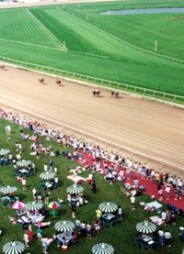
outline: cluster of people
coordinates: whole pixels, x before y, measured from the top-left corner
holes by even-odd
[[[12,161],[13,157],[11,153],[10,153],[6,155],[1,155],[0,158],[0,166],[8,165],[12,163]]]
[[[118,166],[124,167],[126,172],[125,171],[126,176],[130,174],[130,170],[134,170],[136,172],[142,177],[149,179],[156,182],[164,182],[179,185],[183,185],[182,179],[180,177],[172,176],[167,173],[160,172],[154,169],[148,168],[139,162],[134,162],[129,158],[126,159],[120,155],[113,152],[110,153],[99,147],[100,146],[89,144],[91,143],[82,142],[77,139],[64,134],[62,134],[58,131],[51,129],[45,124],[41,124],[36,121],[27,120],[26,118],[21,116],[18,114],[11,112],[6,112],[0,108],[0,117],[10,121],[18,125],[23,129],[26,128],[30,129],[34,133],[28,138],[34,140],[32,148],[35,152],[35,148],[40,144],[39,140],[39,136],[44,136],[47,140],[51,140],[55,141],[59,144],[73,148],[73,153],[69,152],[64,155],[74,159],[81,157],[81,152],[85,152],[91,155],[93,159],[93,163],[92,167],[98,171],[103,170],[104,172],[104,168],[107,168],[107,161],[112,162],[113,166],[112,171],[117,171],[118,171],[119,167]],[[42,148],[46,150],[48,149],[47,153],[51,152],[49,148]],[[103,168],[101,163],[103,162]],[[114,172],[111,174],[115,174]]]
[[[165,225],[169,223],[170,223],[174,226],[176,226],[176,222],[177,216],[179,213],[179,211],[177,210],[167,209],[163,211],[162,210],[161,215],[162,223]]]
[[[24,176],[30,176],[35,175],[36,167],[34,163],[30,163],[29,165],[26,165],[22,167],[19,167],[17,164],[17,160],[13,160],[12,162],[13,168],[13,170],[18,181],[19,180]]]
[[[164,245],[168,247],[171,247],[172,237],[171,233],[169,231],[165,231],[165,232],[161,229],[163,228],[159,229],[158,234],[158,242],[160,246],[164,246]]]
[[[82,160],[83,158],[82,153],[86,153],[92,158],[92,162],[91,169],[99,172],[104,175],[105,181],[111,184],[117,181],[123,182],[124,180],[129,181],[132,177],[132,172],[137,173],[137,176],[141,178],[148,179],[157,184],[157,193],[154,194],[162,201],[164,195],[169,200],[171,196],[171,191],[174,187],[175,197],[176,200],[182,199],[184,191],[184,185],[181,177],[177,177],[176,175],[169,175],[168,173],[160,172],[154,169],[148,168],[143,165],[139,162],[134,162],[129,158],[126,159],[120,155],[113,153],[114,152],[109,153],[103,149],[96,145],[92,145],[88,143],[84,142],[80,142],[79,140],[61,133],[58,131],[51,129],[46,125],[42,125],[36,121],[35,122],[28,120],[27,121],[25,117],[21,117],[19,114],[15,114],[11,112],[6,112],[0,109],[0,116],[14,123],[19,125],[21,129],[21,133],[23,133],[23,129],[26,128],[30,129],[34,133],[28,138],[34,141],[33,142],[30,148],[36,153],[37,159],[43,151],[47,154],[53,153],[54,156],[58,156],[60,155],[59,151],[52,152],[50,147],[44,147],[41,145],[39,136],[44,136],[48,140],[52,140],[67,147],[73,147],[72,151],[66,152],[63,155],[69,159],[74,160]],[[139,185],[138,178],[133,180],[135,188]],[[49,166],[54,170],[52,165]],[[95,185],[94,187],[94,193],[95,191]]]
[[[84,237],[91,238],[93,237],[100,232],[101,228],[101,221],[98,217],[96,220],[91,222],[92,223],[86,223],[83,221],[81,222],[80,220],[76,220],[75,223],[77,231],[77,234]]]
[[[67,193],[67,198],[66,196],[67,202],[68,202],[70,206],[74,206],[79,207],[87,203],[88,203],[88,201],[84,195],[83,193],[75,194],[73,194]]]
[[[77,232],[73,232],[69,231],[70,232],[60,232],[56,234],[53,235],[53,239],[59,248],[60,248],[64,251],[67,251],[69,246],[75,245],[77,242],[78,237]]]

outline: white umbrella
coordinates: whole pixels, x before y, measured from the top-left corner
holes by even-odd
[[[0,149],[0,155],[2,156],[6,155],[10,153],[10,150],[8,149]]]
[[[22,168],[24,169],[19,169],[19,172],[22,174],[26,174],[27,173],[28,175],[29,171],[29,170]]]
[[[36,211],[42,208],[43,207],[43,203],[42,202],[38,202],[32,201],[27,203],[26,202],[25,209],[26,209],[30,211]]]
[[[100,243],[95,245],[92,247],[92,253],[95,254],[112,254],[114,253],[114,249],[110,244],[104,243]]]
[[[52,179],[57,175],[53,172],[45,171],[47,172],[43,172],[40,174],[40,178],[44,180],[51,180]]]
[[[17,187],[13,186],[4,186],[0,188],[0,192],[4,194],[10,194],[15,192],[16,190],[17,192]]]
[[[79,194],[83,192],[84,188],[80,185],[78,185],[74,184],[74,185],[69,186],[66,191],[68,192],[66,193],[75,194]]]
[[[75,225],[72,221],[66,220],[61,221],[63,220],[59,221],[55,224],[54,228],[58,231],[63,232],[70,232],[74,230],[75,226]]]
[[[147,234],[155,232],[157,228],[155,224],[151,222],[144,220],[146,221],[141,222],[136,225],[136,230],[141,233]]]
[[[16,165],[17,163],[17,166],[22,167],[26,167],[31,164],[31,161],[29,160],[19,160],[21,161],[17,161]]]
[[[103,212],[112,212],[117,211],[118,207],[115,203],[111,202],[104,202],[99,205],[99,209]]]
[[[17,241],[14,241],[10,242],[4,245],[3,248],[3,253],[6,254],[18,254],[22,253],[25,249],[25,245],[21,242]]]

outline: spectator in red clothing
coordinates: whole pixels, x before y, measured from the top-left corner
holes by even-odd
[[[40,143],[40,139],[39,136],[36,136],[35,141],[36,144],[38,145]]]
[[[32,226],[30,224],[28,227],[27,233],[29,241],[31,241],[33,239],[33,235]]]

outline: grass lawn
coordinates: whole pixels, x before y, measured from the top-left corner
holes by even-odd
[[[0,29],[0,57],[6,57],[10,59],[26,62],[61,70],[117,82],[130,84],[135,86],[169,93],[184,96],[184,77],[183,28],[184,19],[179,19],[173,20],[173,17],[182,17],[183,14],[173,14],[111,15],[100,15],[100,11],[123,9],[162,7],[184,7],[183,1],[172,2],[136,1],[135,3],[131,2],[85,3],[87,4],[68,4],[53,6],[30,7],[0,10],[1,14],[0,19],[1,24]],[[155,56],[153,50],[156,40],[158,47]],[[120,84],[119,89],[123,88]]]
[[[149,214],[151,213],[144,211],[138,204],[136,210],[131,210],[130,200],[123,194],[119,191],[120,185],[118,182],[112,185],[105,183],[103,178],[99,173],[94,173],[94,177],[97,185],[97,193],[93,195],[87,183],[83,183],[84,193],[89,202],[85,205],[77,209],[76,213],[76,217],[82,221],[89,222],[93,221],[95,218],[95,211],[101,202],[110,201],[122,206],[123,210],[123,220],[115,226],[109,227],[102,226],[101,233],[91,239],[79,238],[79,243],[75,246],[69,248],[69,253],[74,254],[85,253],[90,254],[92,246],[97,243],[106,242],[114,246],[116,254],[127,254],[132,253],[137,254],[146,252],[133,244],[133,238],[136,232],[135,226],[139,222],[156,213]],[[36,164],[36,174],[27,178],[27,191],[22,190],[20,182],[16,181],[12,165],[0,166],[0,186],[5,185],[15,186],[18,188],[16,195],[24,202],[32,201],[32,188],[34,187],[38,188],[40,180],[39,174],[43,171],[43,167],[44,163],[49,163],[49,156],[42,155],[40,159],[36,159],[35,156],[30,155],[30,150],[31,140],[21,140],[19,127],[3,120],[0,120],[0,148],[8,148],[15,157],[16,152],[15,149],[15,142],[21,141],[23,148],[22,159],[29,159]],[[54,225],[58,220],[68,219],[73,220],[71,217],[71,210],[66,201],[66,188],[73,183],[65,177],[69,174],[68,169],[69,166],[76,166],[76,163],[66,159],[62,156],[54,157],[55,166],[58,168],[58,177],[61,184],[59,188],[51,191],[50,200],[53,201],[59,197],[65,201],[62,205],[59,211],[59,219],[52,219],[48,216],[45,221],[51,220],[51,226],[43,230],[43,235],[52,237],[55,232]],[[20,224],[11,224],[8,219],[8,216],[15,216],[15,211],[7,205],[5,206],[1,204],[0,207],[0,227],[3,231],[3,234],[0,238],[0,245],[2,249],[2,246],[9,241],[14,240],[22,241],[23,230]],[[173,243],[171,248],[162,247],[158,247],[154,250],[148,251],[151,253],[174,253],[179,254],[182,252],[183,246],[178,237],[179,231],[179,226],[182,226],[184,222],[184,218],[178,216],[176,228],[170,225],[164,226],[164,232],[167,228],[171,231],[173,238]],[[42,253],[41,244],[35,237],[30,244],[30,246],[26,251],[33,254],[37,252]],[[43,138],[41,138],[41,143],[45,145],[46,147],[51,146],[53,151],[59,149],[60,153],[70,149],[52,142],[47,141]],[[55,254],[61,252],[54,243],[49,246],[49,253]],[[142,201],[146,202],[150,200],[150,197],[142,195],[136,198],[136,202]],[[5,135],[5,127],[7,124],[12,126],[12,132],[11,136]],[[89,172],[84,172],[81,176],[87,176]],[[32,226],[35,234],[36,227]],[[27,129],[25,132],[30,133]],[[6,139],[10,136],[10,140]]]

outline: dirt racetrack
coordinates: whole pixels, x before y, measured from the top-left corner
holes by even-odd
[[[106,90],[102,90],[102,97],[95,97],[91,94],[94,88],[65,80],[63,80],[63,86],[59,87],[56,83],[56,77],[47,76],[37,73],[6,66],[6,70],[0,69],[0,107],[6,110],[12,109],[15,112],[20,112],[28,118],[35,119],[67,134],[75,136],[81,140],[85,140],[94,144],[99,144],[109,151],[114,151],[126,157],[131,157],[134,161],[138,160],[145,164],[166,170],[184,176],[183,166],[184,162],[184,110],[155,102],[124,95],[117,99],[111,96],[110,91]],[[44,77],[45,83],[41,84],[38,79]]]

